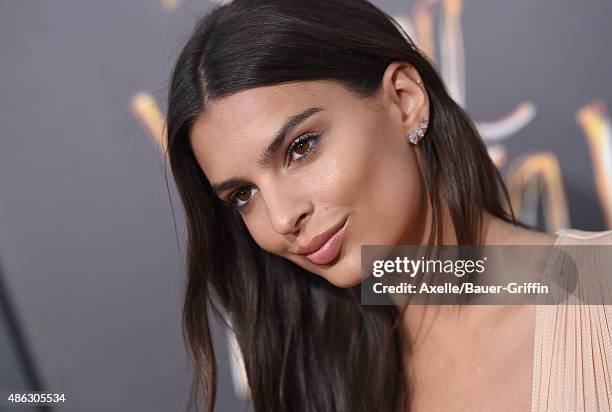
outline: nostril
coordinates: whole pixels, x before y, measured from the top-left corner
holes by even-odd
[[[297,219],[296,223],[296,227],[300,227],[298,226],[301,225],[303,219],[305,219],[307,215],[305,212],[304,214],[303,214]]]

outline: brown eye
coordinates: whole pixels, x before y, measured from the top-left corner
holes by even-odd
[[[233,207],[237,209],[241,209],[248,204],[253,194],[253,191],[257,189],[254,188],[247,187],[236,190],[233,195],[232,194],[228,203]]]
[[[303,142],[298,143],[294,148],[293,151],[298,154],[303,155],[308,152],[309,146],[308,142],[303,141]]]
[[[240,200],[245,202],[248,201],[248,200],[250,196],[250,192],[247,192],[243,190],[242,190],[237,194],[236,198]]]
[[[298,161],[302,160],[306,158],[314,152],[318,145],[320,139],[320,135],[316,134],[307,134],[295,140],[288,152],[288,156],[291,161]]]

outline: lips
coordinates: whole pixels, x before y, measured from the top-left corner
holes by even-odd
[[[329,263],[335,259],[339,253],[348,219],[346,217],[340,224],[336,225],[328,230],[313,237],[307,245],[300,249],[301,254],[306,255],[306,258],[313,263],[321,265]]]

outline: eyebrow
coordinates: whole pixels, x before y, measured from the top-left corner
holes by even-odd
[[[282,146],[286,137],[290,134],[290,132],[307,119],[318,112],[325,110],[323,107],[312,107],[300,113],[289,117],[281,127],[271,142],[261,155],[257,163],[261,167],[266,168],[270,167],[274,156]],[[222,192],[235,188],[246,183],[246,179],[242,178],[232,178],[221,183],[215,184],[212,185],[212,189],[217,196]]]

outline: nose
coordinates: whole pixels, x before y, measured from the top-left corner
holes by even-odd
[[[273,183],[263,195],[266,203],[270,221],[273,228],[277,233],[284,235],[295,233],[302,225],[307,218],[313,211],[312,203],[304,196],[301,189],[297,185]]]

